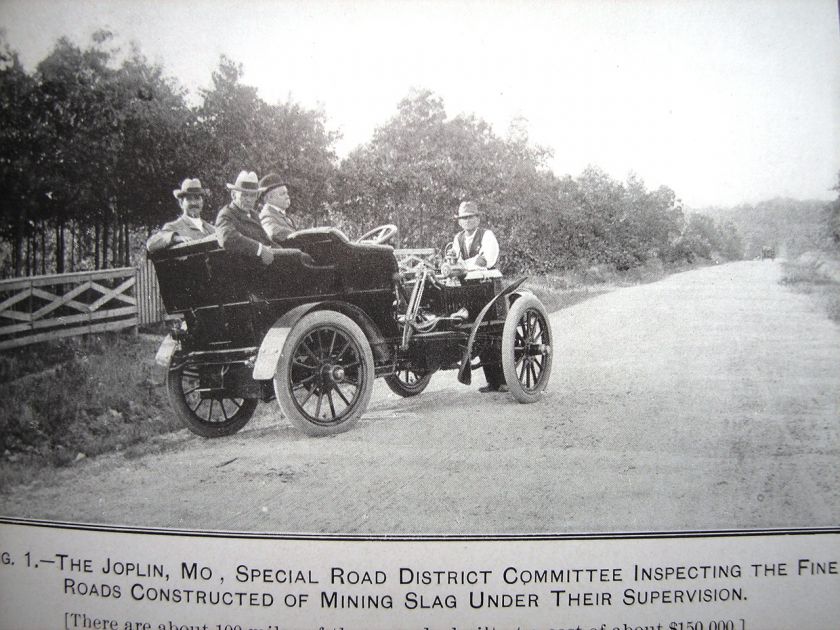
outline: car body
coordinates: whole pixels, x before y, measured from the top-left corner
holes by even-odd
[[[259,401],[277,400],[283,413],[295,426],[310,435],[326,435],[349,429],[366,410],[375,377],[384,377],[392,390],[405,397],[421,393],[436,370],[459,369],[459,381],[469,384],[473,368],[493,365],[506,377],[511,394],[522,403],[540,399],[551,372],[551,330],[546,312],[535,296],[521,288],[522,279],[505,287],[499,271],[477,271],[452,278],[431,262],[401,270],[393,248],[385,243],[396,234],[395,226],[383,226],[353,243],[337,228],[313,228],[295,232],[276,250],[273,264],[264,267],[258,257],[251,258],[223,250],[212,236],[148,254],[157,272],[162,300],[169,314],[181,317],[178,325],[162,344],[156,360],[167,367],[167,383],[171,404],[187,426],[199,435],[215,437],[234,433],[247,423]]]

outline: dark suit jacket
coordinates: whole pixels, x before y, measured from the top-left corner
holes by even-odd
[[[271,246],[272,242],[263,229],[256,213],[248,213],[233,204],[228,204],[219,211],[216,221],[216,232],[219,243],[226,250],[256,257],[259,250],[259,245]]]
[[[152,235],[146,243],[146,247],[149,252],[167,248],[173,245],[173,239],[176,235],[187,241],[192,240],[199,239],[214,233],[215,229],[213,225],[203,220],[202,219],[203,232],[199,230],[188,220],[182,214],[178,219],[164,224],[160,231]]]
[[[291,217],[281,212],[274,207],[270,207],[266,204],[262,209],[259,216],[263,229],[273,241],[279,243],[284,240],[297,229]]]

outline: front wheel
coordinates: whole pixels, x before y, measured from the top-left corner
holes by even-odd
[[[548,382],[551,370],[553,353],[551,329],[547,314],[541,302],[531,294],[525,293],[513,302],[505,320],[502,337],[502,366],[506,382],[513,397],[521,403],[532,403],[539,400]]]
[[[319,436],[335,434],[349,430],[365,411],[372,393],[374,376],[374,361],[369,343],[359,326],[348,317],[335,311],[314,311],[305,316],[295,325],[286,339],[274,380],[275,394],[282,411],[294,426],[308,435]]]
[[[426,388],[430,381],[434,371],[420,371],[409,368],[399,370],[394,374],[385,377],[386,383],[393,393],[403,397],[411,397],[419,394]]]
[[[171,359],[166,379],[169,400],[179,417],[187,428],[195,434],[209,438],[221,437],[234,434],[247,424],[255,411],[258,401],[254,399],[211,397],[203,397],[199,371],[195,366],[183,365],[173,368]]]

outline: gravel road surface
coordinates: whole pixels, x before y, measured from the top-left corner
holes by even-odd
[[[80,462],[49,481],[18,487],[2,498],[2,514],[70,521],[198,529],[330,533],[562,533],[818,526],[840,525],[840,327],[829,321],[808,297],[781,286],[778,262],[758,261],[727,264],[675,275],[656,283],[618,290],[552,314],[556,357],[549,389],[541,402],[522,406],[506,394],[479,394],[480,372],[470,388],[458,384],[453,371],[436,375],[423,395],[401,400],[378,381],[368,411],[353,431],[319,440],[298,434],[269,403],[239,435],[209,441],[183,431],[162,438],[162,452],[131,458],[116,454]]]

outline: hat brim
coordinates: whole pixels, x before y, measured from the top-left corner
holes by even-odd
[[[475,217],[480,217],[484,213],[478,212],[474,213],[464,214],[459,215],[455,215],[454,214],[453,219],[457,220]]]
[[[190,194],[198,194],[204,197],[207,197],[209,193],[207,190],[203,188],[197,191],[193,190],[186,191],[179,189],[173,190],[173,196],[177,199],[179,199],[185,195]]]
[[[234,184],[226,183],[227,189],[233,191],[248,192],[261,193],[262,189],[258,187],[254,188],[247,188],[239,187]]]

